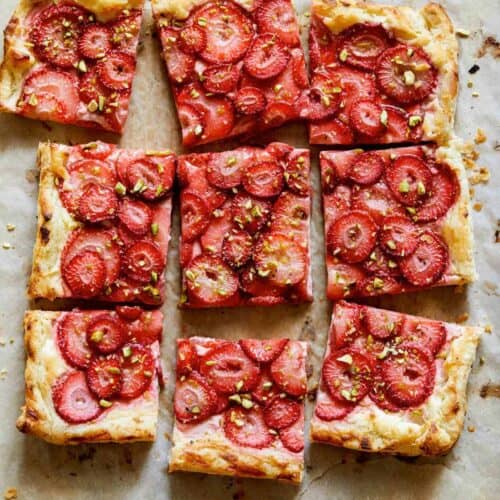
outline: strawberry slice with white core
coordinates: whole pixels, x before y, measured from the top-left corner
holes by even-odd
[[[80,218],[85,221],[91,223],[97,223],[112,219],[115,217],[118,207],[118,199],[113,189],[95,184],[91,183],[83,191],[82,195],[79,202],[78,211]]]
[[[268,128],[272,128],[277,127],[291,120],[298,118],[298,114],[297,113],[294,105],[289,104],[285,102],[272,102],[267,105],[263,113],[262,120],[264,127]]]
[[[378,225],[382,224],[385,217],[392,215],[398,215],[405,216],[406,212],[401,205],[394,198],[390,189],[383,182],[379,182],[370,186],[360,188],[356,185],[352,191],[352,209],[367,212]]]
[[[409,256],[401,260],[400,267],[403,276],[413,285],[421,287],[425,286],[429,286],[435,283],[440,279],[448,264],[449,257],[447,247],[440,237],[431,231],[427,231],[418,237],[418,243],[414,252]]]
[[[111,25],[112,33],[111,40],[114,48],[121,51],[135,55],[138,42],[138,37],[141,26],[142,11],[138,9],[136,10],[130,10],[125,13],[122,12],[117,21]]]
[[[68,111],[65,105],[64,105],[52,95],[44,92],[38,92],[35,97],[31,98],[33,94],[29,94],[28,101],[23,102],[21,113],[26,116],[35,118],[41,120],[49,120],[59,122],[63,122],[67,119]]]
[[[294,151],[288,157],[285,168],[285,174],[284,174],[286,183],[289,189],[300,196],[306,196],[310,193],[309,172],[309,159],[308,152]]]
[[[301,405],[296,401],[289,398],[282,398],[279,396],[273,399],[264,409],[264,419],[267,425],[271,428],[279,430],[283,429],[292,425],[298,420],[301,414]]]
[[[221,152],[212,154],[210,158],[206,172],[207,178],[210,183],[216,187],[222,189],[228,189],[236,187],[240,185],[245,169],[253,164],[254,158],[252,150],[241,149],[241,150]]]
[[[210,66],[203,71],[202,76],[202,84],[207,92],[226,94],[234,90],[238,82],[240,75],[240,71],[237,66],[228,64],[229,65],[222,65]]]
[[[229,210],[226,204],[212,215],[209,225],[203,234],[200,239],[200,243],[203,250],[211,255],[222,256],[222,245],[226,236],[234,227],[231,221],[228,217]]]
[[[128,230],[138,236],[146,235],[151,229],[153,214],[149,206],[140,201],[128,198],[124,198],[120,203],[120,206],[118,212],[118,217]]]
[[[372,152],[364,152],[355,156],[350,164],[349,174],[349,178],[357,184],[366,185],[371,185],[378,181],[384,170],[385,164],[383,159],[379,154]]]
[[[357,263],[367,259],[376,244],[378,227],[367,212],[356,210],[340,216],[333,223],[330,227],[327,234],[327,243],[328,249],[331,255],[337,256],[347,263]]]
[[[234,104],[237,111],[243,115],[254,115],[263,111],[266,106],[266,98],[263,92],[259,89],[255,87],[248,87],[243,87],[238,90],[234,99]]]
[[[220,258],[206,255],[202,255],[193,259],[184,271],[184,275],[185,281],[189,295],[206,306],[215,306],[225,302],[236,294],[238,290],[238,277],[228,265],[223,262]]]
[[[224,238],[222,246],[222,259],[234,269],[239,269],[248,262],[252,254],[253,240],[250,234],[242,230],[234,230],[227,234]]]
[[[265,366],[260,368],[261,369],[258,381],[256,386],[251,394],[252,398],[264,406],[270,401],[278,394],[279,390],[277,386],[271,376],[268,368]]]
[[[97,64],[96,70],[102,83],[111,90],[117,91],[130,90],[132,86],[132,83],[135,71],[135,58],[128,54],[121,52],[110,52],[105,59]]]
[[[362,318],[362,308],[358,305],[345,302],[340,302],[335,307],[332,326],[333,332],[332,339],[336,348],[345,347],[352,343],[354,339],[362,333],[361,316]]]
[[[233,198],[231,206],[231,214],[233,222],[240,228],[245,230],[251,234],[254,234],[263,228],[266,224],[271,213],[272,206],[270,202],[258,199],[243,192],[239,193]]]
[[[78,41],[78,47],[79,51],[85,58],[93,60],[104,58],[111,48],[111,31],[107,26],[101,25],[89,25],[84,31]]]
[[[386,275],[380,275],[378,276],[371,276],[356,283],[356,293],[363,297],[368,296],[373,296],[389,294],[398,294],[403,292],[403,287],[397,279]]]
[[[117,314],[124,320],[127,322],[132,322],[136,320],[140,317],[142,313],[142,309],[137,306],[117,306],[116,309]]]
[[[443,323],[438,321],[415,319],[417,318],[406,317],[404,321],[401,333],[401,338],[403,342],[410,342],[414,344],[423,346],[425,348],[430,350],[434,356],[438,354],[446,341],[446,329]]]
[[[123,323],[116,317],[109,313],[104,313],[94,318],[88,325],[87,330],[87,344],[99,353],[108,354],[114,352],[124,344],[126,339],[126,335]]]
[[[138,344],[129,343],[122,347],[120,356],[122,379],[122,385],[120,389],[120,397],[124,399],[134,399],[140,396],[150,385],[156,373],[156,363],[153,355],[149,347]]]
[[[245,170],[243,177],[243,186],[248,193],[259,198],[267,198],[276,196],[282,191],[284,182],[284,170],[279,164],[273,161],[260,161],[248,166]]]
[[[63,278],[66,283],[75,297],[86,298],[94,297],[100,294],[104,288],[106,277],[106,269],[102,256],[95,251],[89,250],[85,250],[72,257],[62,269]]]
[[[234,62],[243,57],[250,45],[254,32],[251,20],[246,15],[244,11],[231,2],[222,1],[217,3],[211,2],[196,11],[191,20],[192,24],[202,27],[206,34],[206,46],[200,53],[201,57],[210,63],[217,64],[221,64]]]
[[[332,221],[341,215],[350,210],[351,206],[351,199],[352,195],[350,187],[343,184],[338,184],[331,194],[325,194],[323,198],[323,208],[325,217],[327,221]]]
[[[281,353],[272,363],[270,367],[270,372],[273,379],[277,386],[283,391],[292,396],[298,397],[304,395],[307,391],[306,366],[306,353],[300,343],[296,342],[288,342]]]
[[[183,144],[187,146],[197,143],[203,134],[205,125],[204,118],[201,112],[188,104],[180,104],[177,109],[179,120],[182,130],[182,136]]]
[[[119,393],[121,386],[121,365],[118,357],[112,356],[107,357],[102,357],[93,359],[86,372],[86,378],[88,386],[92,393],[97,397],[101,399],[107,399]]]
[[[94,420],[101,414],[102,409],[98,401],[89,389],[86,380],[85,373],[76,371],[78,372],[67,372],[57,378],[52,388],[52,398],[55,409],[59,416],[68,423],[75,424],[80,424]]]
[[[297,453],[301,452],[304,448],[304,412],[301,406],[301,413],[299,417],[294,424],[279,431],[279,435],[282,442],[285,447],[290,451]]]
[[[455,202],[459,188],[455,174],[443,168],[432,176],[429,191],[429,196],[417,210],[415,217],[417,222],[432,222],[444,216]]]
[[[397,157],[386,170],[385,174],[386,182],[395,198],[406,206],[414,206],[425,200],[429,193],[431,186],[432,172],[423,160],[417,156],[408,154]]]
[[[179,35],[178,42],[181,49],[185,52],[191,54],[196,54],[201,52],[205,49],[207,42],[206,31],[201,28],[201,27],[191,24],[182,29]]]
[[[373,275],[381,277],[400,277],[399,267],[397,259],[393,258],[383,251],[380,246],[376,246],[370,254],[369,258],[362,263],[362,267],[369,275]]]
[[[306,119],[315,121],[324,119],[334,115],[337,111],[341,102],[342,88],[337,78],[330,73],[321,73],[313,76],[311,89],[303,91],[297,103],[297,107],[300,111],[300,117]]]
[[[260,5],[257,11],[256,18],[260,33],[272,33],[278,36],[286,45],[293,46],[299,45],[300,42],[298,34],[298,28],[295,14],[290,0],[271,0]]]
[[[355,404],[350,403],[346,401],[344,402],[335,400],[329,398],[328,400],[322,401],[318,403],[315,409],[315,415],[320,419],[325,421],[342,420],[355,408]]]
[[[192,370],[198,369],[198,356],[194,347],[189,339],[177,339],[177,346],[176,371],[178,376],[187,375],[194,371]]]
[[[87,342],[86,333],[88,324],[90,317],[83,313],[78,313],[67,313],[62,316],[57,328],[57,343],[65,359],[72,367],[86,369],[91,361],[92,352]]]
[[[310,200],[296,195],[290,192],[283,192],[274,204],[270,230],[276,233],[280,233],[302,246],[307,242],[308,234],[310,207]]]
[[[230,394],[240,392],[244,393],[252,390],[257,384],[259,373],[259,365],[249,358],[238,344],[232,343],[222,345],[211,350],[204,356],[200,360],[200,371],[210,385],[218,391],[224,394]]]
[[[78,89],[81,100],[87,105],[87,110],[93,109],[95,113],[106,113],[106,109],[111,109],[109,105],[112,102],[117,102],[117,100],[110,98],[114,91],[113,91],[104,86],[100,80],[99,76],[94,66],[81,75]],[[101,105],[101,109],[99,109],[99,102]]]
[[[324,362],[322,372],[323,380],[331,396],[340,402],[357,403],[370,391],[371,385],[371,379],[374,368],[372,360],[363,354],[353,349],[343,349],[332,353]]]
[[[380,243],[384,251],[390,255],[396,257],[406,257],[412,254],[415,250],[418,244],[418,236],[419,230],[408,218],[400,216],[389,216],[384,219],[382,223],[379,235]]]
[[[382,107],[376,102],[370,99],[361,99],[361,100],[354,101],[350,107],[349,117],[351,125],[359,134],[372,138],[380,136],[385,130]]]
[[[156,244],[145,240],[142,240],[135,243],[126,249],[123,260],[123,264],[124,272],[131,278],[141,283],[147,283],[149,282],[156,283],[160,277],[165,265],[164,259],[162,253]]]
[[[116,146],[111,144],[105,143],[101,141],[96,141],[83,145],[77,146],[79,153],[85,158],[101,160],[104,160],[115,150]],[[114,168],[110,170],[114,172]]]
[[[344,62],[355,67],[365,70],[372,71],[376,64],[378,58],[389,45],[390,41],[387,31],[380,25],[356,23],[340,33],[341,40],[339,48],[339,59]]]
[[[405,45],[399,45],[387,49],[382,53],[378,59],[375,71],[378,86],[385,94],[399,103],[404,104],[411,104],[423,101],[432,93],[435,87],[437,78],[437,72],[426,52],[422,49],[418,47],[412,47]]]
[[[274,440],[274,436],[270,433],[264,419],[262,410],[257,406],[253,406],[249,411],[239,407],[228,409],[224,415],[223,424],[224,433],[227,438],[237,445],[242,446],[261,449],[270,446]]]
[[[178,34],[177,32],[168,28],[164,28],[159,31],[163,49],[163,54],[166,63],[169,76],[171,80],[174,84],[181,84],[190,81],[194,74],[195,62],[195,58],[191,55],[181,51],[177,46]]]
[[[289,339],[271,339],[267,340],[247,339],[239,340],[240,345],[247,355],[255,361],[261,363],[268,363],[274,360],[283,350],[286,345],[289,341]]]
[[[423,403],[431,393],[434,387],[435,375],[435,362],[430,352],[424,348],[413,344],[407,344],[398,348],[398,355],[393,355],[382,361],[381,366],[382,377],[386,385],[386,394],[389,400],[401,408],[405,408],[417,406]]]
[[[210,221],[208,207],[202,198],[190,192],[183,192],[181,195],[181,231],[183,240],[188,242],[192,241],[201,235],[207,227]]]
[[[364,321],[369,333],[370,334],[377,339],[386,339],[397,336],[400,334],[403,321],[402,315],[398,313],[368,307],[364,309]]]
[[[161,340],[163,329],[163,315],[157,310],[152,311],[141,311],[141,316],[129,325],[129,339],[135,343],[139,343],[143,345],[150,345]]]
[[[284,288],[275,284],[265,277],[260,276],[257,272],[254,266],[248,266],[240,271],[240,288],[246,293],[253,296],[255,298],[259,298],[272,304],[276,303],[280,302],[274,299],[281,299]]]
[[[266,80],[274,77],[278,75],[285,69],[290,58],[290,53],[286,46],[273,34],[263,34],[255,38],[244,59],[244,68],[249,75],[260,80]]]
[[[339,262],[334,263],[328,263],[327,269],[328,271],[328,282],[327,295],[330,300],[337,300],[351,296],[355,288],[357,283],[365,278],[365,274],[359,265],[352,265]]]
[[[309,139],[311,144],[331,144],[348,145],[354,143],[354,135],[350,127],[339,119],[335,118],[334,119],[320,122],[317,122],[310,125]]]
[[[192,424],[203,421],[216,412],[218,394],[197,372],[194,372],[182,380],[176,382],[176,386],[174,400],[174,408],[176,419],[183,423]]]
[[[401,408],[392,402],[387,396],[387,390],[388,386],[384,379],[382,375],[382,365],[378,364],[375,371],[373,378],[372,387],[369,394],[370,399],[380,408],[387,411],[393,412],[397,412],[401,411]]]
[[[306,255],[304,251],[299,245],[280,233],[272,232],[263,236],[256,245],[254,252],[254,260],[257,273],[261,276],[267,278],[278,286],[290,286],[300,283],[305,277],[307,268]]]
[[[132,193],[151,201],[157,200],[169,192],[173,184],[175,175],[175,160],[172,154],[164,157],[157,157],[139,158],[129,164],[127,168],[127,175],[128,185]]]

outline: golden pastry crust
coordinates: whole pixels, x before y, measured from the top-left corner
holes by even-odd
[[[311,440],[363,451],[414,456],[422,455],[431,456],[445,454],[454,446],[462,430],[466,409],[466,394],[467,382],[476,351],[483,329],[478,327],[466,327],[449,324],[445,324],[452,339],[441,369],[437,371],[435,389],[424,405],[413,411],[394,413],[380,409],[367,397],[359,404],[360,408],[342,420],[327,422],[313,416],[310,427]],[[321,390],[317,398],[321,400]]]
[[[183,20],[187,18],[193,9],[213,0],[182,0],[178,1],[174,0],[151,0],[153,11],[156,17],[162,15],[176,19]],[[232,0],[245,10],[252,11],[258,2],[255,0]]]
[[[458,46],[453,25],[444,8],[436,3],[428,3],[420,10],[404,6],[392,6],[370,3],[359,0],[313,0],[312,13],[321,20],[333,33],[337,34],[355,23],[369,22],[381,24],[398,38],[406,43],[423,48],[429,56],[438,71],[438,84],[433,99],[425,104],[426,111],[423,124],[424,139],[436,141],[440,143],[447,140],[452,135],[458,89]]]
[[[52,443],[61,445],[76,444],[84,442],[113,442],[154,441],[156,434],[158,407],[158,384],[155,377],[151,386],[143,395],[129,403],[115,405],[94,421],[82,424],[70,424],[61,419],[56,412],[53,404],[51,387],[56,379],[65,372],[72,369],[65,362],[58,349],[53,327],[56,321],[64,312],[30,311],[25,314],[24,322],[25,334],[25,345],[27,356],[25,375],[25,403],[15,426],[22,432],[33,435]],[[154,344],[153,350],[159,353],[159,344]]]

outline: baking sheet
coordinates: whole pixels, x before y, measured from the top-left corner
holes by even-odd
[[[316,383],[326,338],[331,307],[325,299],[325,270],[323,262],[323,235],[316,148],[313,155],[314,205],[312,231],[313,272],[315,301],[311,306],[181,312],[175,307],[179,293],[178,247],[178,205],[174,211],[173,238],[169,253],[167,299],[163,308],[166,318],[162,355],[169,381],[161,396],[158,436],[155,444],[54,446],[19,433],[14,426],[24,394],[23,370],[22,315],[29,306],[25,292],[35,234],[37,188],[35,162],[37,143],[42,140],[76,143],[99,139],[117,142],[123,147],[170,148],[181,152],[177,125],[148,5],[129,119],[123,137],[32,121],[8,115],[0,116],[0,389],[0,494],[15,487],[19,499],[67,498],[80,499],[137,498],[202,499],[375,498],[498,498],[500,483],[500,399],[500,345],[496,331],[484,336],[479,352],[485,363],[475,362],[469,386],[469,409],[463,434],[454,450],[444,459],[404,459],[364,454],[316,444],[306,448],[306,475],[300,488],[265,480],[236,479],[181,473],[170,475],[166,473],[172,425],[174,338],[196,334],[230,338],[284,335],[312,342],[310,362],[313,369],[310,388]],[[499,271],[500,210],[497,198],[500,188],[497,162],[500,155],[500,95],[499,46],[495,44],[500,25],[499,0],[449,0],[444,3],[457,26],[471,31],[471,37],[461,39],[460,75],[461,83],[456,132],[466,140],[473,140],[479,126],[486,132],[487,140],[476,148],[480,153],[478,165],[490,167],[490,183],[475,185],[475,201],[483,204],[481,212],[473,211],[479,281],[460,293],[450,288],[378,300],[374,303],[403,311],[452,321],[468,312],[470,324],[500,324]],[[299,146],[308,146],[304,126],[292,124],[259,140],[283,139]],[[2,0],[0,7],[0,26],[4,28],[18,0]],[[309,2],[294,0],[304,25]],[[476,62],[481,69],[472,76],[467,70]],[[8,232],[5,224],[15,224],[15,231]],[[307,404],[308,415],[312,410],[312,403]]]

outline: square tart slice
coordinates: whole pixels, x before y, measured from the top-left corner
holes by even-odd
[[[145,311],[138,307],[118,306],[115,311],[93,310],[75,310],[67,312],[30,311],[24,317],[26,360],[25,381],[26,385],[25,402],[16,426],[21,432],[33,435],[51,443],[65,445],[86,442],[114,442],[153,441],[156,435],[159,389],[163,385],[159,342],[162,334],[163,316],[160,311]]]
[[[28,293],[31,298],[45,298],[51,300],[62,298],[95,299],[108,302],[135,302],[156,305],[163,303],[165,283],[164,273],[170,236],[171,192],[175,176],[176,156],[168,151],[125,150],[106,143],[97,142],[84,145],[70,146],[51,143],[40,143],[38,154],[40,177],[38,204],[38,226]]]
[[[324,151],[320,153],[328,280],[327,296],[332,300],[416,291],[430,287],[463,284],[473,281],[476,277],[473,256],[473,243],[469,191],[461,154],[462,143],[456,140],[446,147],[426,146],[414,146],[376,151],[353,150],[340,152]]]
[[[423,455],[432,456],[447,453],[454,445],[462,431],[466,407],[466,388],[471,366],[475,358],[476,350],[483,328],[462,326],[340,301],[335,305],[317,398],[317,403],[310,427],[311,440],[367,452],[377,452],[412,456]]]
[[[5,56],[0,68],[0,110],[40,120],[46,120],[121,133],[127,118],[132,85],[136,64],[136,54],[142,18],[143,0],[126,0],[122,1],[104,0],[97,2],[82,0],[71,2],[56,0],[24,0],[19,3],[5,31]]]
[[[179,178],[181,186],[181,242],[180,257],[182,272],[182,293],[180,306],[188,308],[229,307],[244,305],[272,306],[277,304],[310,302],[312,298],[310,263],[310,229],[311,195],[309,150],[297,149],[282,143],[272,143],[265,148],[243,147],[230,151],[215,153],[192,154],[179,157]]]
[[[434,141],[442,142],[452,133],[458,84],[458,47],[453,26],[444,8],[436,3],[429,3],[419,10],[404,6],[387,6],[359,0],[313,0],[311,26],[309,37],[311,68],[311,105],[305,105],[302,116],[309,119],[310,144],[383,144]]]
[[[302,480],[304,465],[304,399],[307,389],[306,367],[307,343],[288,339],[255,340],[251,339],[236,341],[219,340],[202,337],[177,340],[177,375],[174,402],[175,421],[169,471],[187,471],[236,476],[275,479],[296,483]]]
[[[184,146],[191,146],[215,141],[243,134],[258,133],[299,118],[300,107],[298,103],[302,90],[308,87],[308,79],[295,11],[291,0],[206,1],[179,2],[175,0],[153,0],[153,6],[169,78],[177,109]]]

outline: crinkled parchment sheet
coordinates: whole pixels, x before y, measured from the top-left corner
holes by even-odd
[[[174,339],[195,334],[226,338],[287,336],[312,342],[310,389],[316,385],[332,306],[326,301],[322,222],[317,161],[313,162],[314,199],[312,245],[315,302],[310,306],[189,312],[179,312],[175,306],[179,295],[178,249],[178,206],[174,211],[173,238],[169,253],[167,301],[163,308],[166,317],[162,356],[169,381],[161,396],[158,436],[155,444],[54,446],[17,432],[14,424],[24,397],[22,326],[23,312],[30,307],[25,294],[35,234],[37,188],[35,162],[37,143],[44,140],[74,143],[97,139],[116,141],[123,147],[168,148],[181,152],[176,119],[152,25],[148,5],[129,118],[123,138],[73,128],[44,124],[13,116],[0,116],[0,419],[0,494],[14,486],[19,498],[128,499],[172,498],[184,499],[399,498],[499,498],[500,389],[494,387],[500,383],[500,347],[495,330],[483,338],[469,384],[469,408],[464,431],[456,447],[447,457],[435,459],[402,459],[353,452],[317,444],[306,448],[306,473],[301,487],[260,480],[244,480],[183,473],[172,475],[166,473],[172,427],[172,407]],[[495,59],[494,39],[490,39],[485,56],[476,56],[488,36],[497,37],[500,21],[498,0],[452,0],[445,2],[457,27],[469,29],[472,36],[461,39],[460,75],[461,85],[456,131],[466,140],[473,140],[478,126],[485,130],[488,140],[476,147],[480,153],[478,164],[491,169],[490,183],[475,185],[475,201],[483,204],[481,211],[473,211],[479,281],[461,292],[449,288],[378,300],[379,305],[449,321],[469,313],[468,324],[499,324],[500,307],[498,287],[500,210],[497,201],[500,185],[498,170],[500,142],[500,61]],[[299,146],[308,146],[303,125],[293,125],[258,140],[282,139]],[[17,0],[1,0],[0,27],[5,27]],[[300,8],[302,25],[307,24],[308,1],[303,1]],[[476,62],[481,69],[472,76],[467,70]],[[7,232],[6,224],[15,224],[16,230]],[[308,415],[312,410],[312,403],[307,403]],[[3,242],[13,247],[4,249]]]

